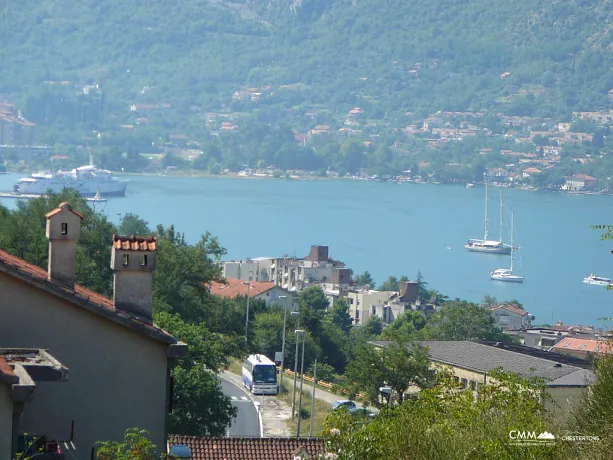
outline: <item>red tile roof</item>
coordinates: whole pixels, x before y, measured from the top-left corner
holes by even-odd
[[[61,202],[58,207],[51,211],[46,214],[47,219],[61,212],[65,209],[67,209],[74,214],[78,216],[82,221],[84,216],[80,213],[74,210],[71,205],[67,202]]]
[[[503,304],[501,305],[494,306],[490,309],[493,311],[500,309],[503,309],[515,314],[522,316],[522,317],[528,314],[528,312],[514,305],[510,304]]]
[[[234,298],[238,296],[247,296],[249,291],[249,296],[257,296],[271,289],[275,286],[273,282],[264,282],[250,281],[250,288],[245,284],[242,284],[247,282],[240,279],[228,278],[226,280],[227,284],[216,282],[212,282],[209,287],[211,294],[227,298]]]
[[[113,248],[129,251],[156,251],[157,247],[157,237],[153,236],[120,236],[113,234]]]
[[[562,351],[566,350],[577,351],[588,353],[600,353],[613,354],[613,349],[611,344],[606,341],[578,338],[566,337],[552,347],[557,351]]]
[[[74,289],[60,285],[48,280],[47,270],[27,262],[0,249],[0,271],[20,279],[34,286],[50,292],[78,306],[82,307],[99,315],[149,336],[159,341],[170,344],[178,343],[177,339],[167,332],[150,323],[135,317],[124,311],[115,309],[113,301],[102,295],[77,284],[74,285]]]
[[[291,438],[241,438],[219,437],[203,437],[170,435],[168,441],[168,448],[178,444],[187,445],[192,450],[192,460],[293,460],[295,456],[305,449],[308,459],[315,459],[324,453],[324,440],[315,438],[305,438],[301,439]]]
[[[14,377],[16,375],[15,374],[11,365],[9,365],[5,358],[2,356],[0,356],[0,375],[5,375],[10,377]]]

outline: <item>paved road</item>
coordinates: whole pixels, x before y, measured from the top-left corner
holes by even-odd
[[[271,395],[251,395],[252,399],[259,403],[262,426],[263,437],[286,437],[290,435],[286,425],[285,421],[291,418],[291,408],[286,404],[275,396]],[[236,386],[243,388],[242,384],[242,380],[240,376],[225,371],[221,374],[221,378],[230,381]]]
[[[220,378],[223,393],[232,399],[232,405],[238,409],[238,415],[226,432],[227,436],[260,437],[259,417],[253,402],[242,388],[225,379]]]

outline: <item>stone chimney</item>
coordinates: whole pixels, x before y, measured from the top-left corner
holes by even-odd
[[[57,208],[46,214],[46,235],[49,240],[48,265],[48,280],[55,283],[74,289],[75,279],[75,265],[77,242],[80,235],[80,227],[83,216],[79,213],[72,209],[71,205],[66,202],[62,202]]]
[[[152,321],[153,272],[156,265],[157,238],[152,236],[121,236],[113,235],[113,241],[111,259],[111,267],[114,271],[114,305],[117,310],[122,310],[135,315],[148,322]]]

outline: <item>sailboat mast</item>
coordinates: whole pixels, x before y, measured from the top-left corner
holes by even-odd
[[[500,241],[502,244],[503,240],[503,187],[500,187]]]
[[[487,177],[485,180],[485,214],[484,225],[485,227],[484,240],[485,242],[488,238],[488,188]]]
[[[514,260],[514,211],[512,211],[511,222],[511,265],[510,269],[512,273],[513,272]]]

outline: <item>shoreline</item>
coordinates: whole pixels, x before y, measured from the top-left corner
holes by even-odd
[[[115,175],[119,177],[163,177],[207,179],[279,180],[306,181],[332,181],[371,182],[401,184],[434,185],[461,186],[465,187],[465,183],[449,183],[416,181],[411,179],[401,180],[392,179],[384,180],[367,178],[318,176],[314,175],[304,176],[293,175],[278,177],[262,174],[244,175],[234,172],[230,172],[215,174],[208,172],[193,170],[177,170],[169,173],[149,172],[130,172],[110,171]],[[606,196],[613,195],[613,192],[575,191],[569,191],[558,189],[549,189],[545,188],[541,189],[523,185],[513,186],[509,184],[489,183],[489,185],[495,187],[510,188],[519,190],[533,192],[558,192],[565,193],[569,195],[585,195]],[[3,172],[4,175],[21,173],[26,174],[31,174],[32,172],[28,170],[22,171],[9,171]],[[481,188],[485,183],[477,182],[471,182]]]

